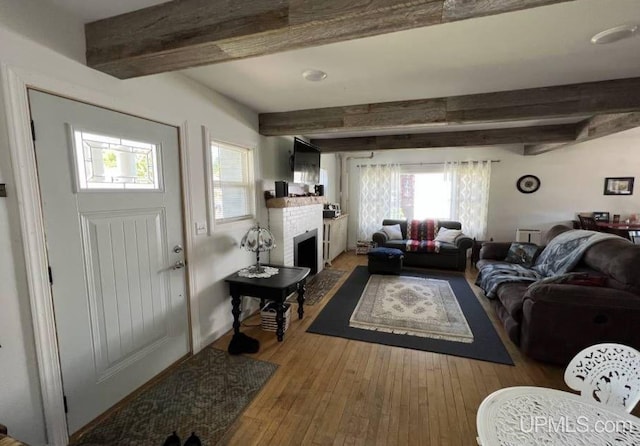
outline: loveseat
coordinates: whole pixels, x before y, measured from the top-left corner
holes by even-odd
[[[382,226],[400,225],[402,239],[398,240],[390,240],[387,234],[381,230],[374,233],[371,239],[380,247],[386,247],[399,249],[403,251],[404,255],[404,266],[411,266],[426,267],[448,269],[454,269],[462,271],[466,269],[467,251],[473,245],[473,240],[462,233],[451,243],[443,242],[439,243],[439,252],[408,252],[406,247],[407,245],[407,220],[386,219],[382,221]],[[461,230],[461,223],[456,221],[449,221],[441,220],[437,222],[439,228],[444,228],[456,230]]]
[[[640,247],[620,237],[602,241],[587,248],[571,275],[576,279],[561,283],[528,282],[502,283],[496,290],[493,302],[495,310],[509,337],[526,356],[542,361],[566,365],[574,355],[587,346],[605,342],[614,342],[640,348],[640,258]],[[481,274],[486,265],[504,263],[512,243],[485,242],[481,249],[477,266]],[[544,244],[571,228],[559,225],[550,229],[545,237]]]

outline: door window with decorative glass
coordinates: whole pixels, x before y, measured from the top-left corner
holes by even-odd
[[[211,140],[210,145],[209,158],[210,204],[212,206],[213,222],[221,223],[254,218],[253,164],[252,159],[252,150],[230,144]]]

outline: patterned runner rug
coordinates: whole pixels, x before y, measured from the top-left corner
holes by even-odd
[[[422,277],[372,275],[369,280],[350,319],[349,326],[358,328],[383,332],[469,343],[473,342],[473,335],[452,289],[447,281]]]
[[[325,268],[313,277],[306,286],[304,306],[314,305],[321,301],[324,297],[336,284],[344,275],[346,271]]]
[[[277,365],[243,356],[231,356],[221,350],[208,347],[181,364],[170,374],[136,397],[121,409],[86,433],[70,446],[104,446],[108,445],[129,446],[161,446],[167,437],[175,430],[183,442],[194,431],[205,446],[214,446],[277,369]]]

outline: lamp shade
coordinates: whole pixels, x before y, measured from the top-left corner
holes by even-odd
[[[240,243],[241,248],[253,252],[261,252],[268,251],[276,247],[275,241],[273,235],[269,229],[260,227],[259,224],[253,227],[245,234]]]

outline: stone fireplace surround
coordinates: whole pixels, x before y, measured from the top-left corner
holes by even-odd
[[[318,273],[324,268],[322,254],[323,214],[322,215],[324,201],[318,197],[301,197],[299,198],[271,199],[267,201],[269,223],[269,227],[275,238],[276,248],[270,251],[270,263],[288,266],[294,266],[294,238],[314,229],[318,230],[316,241]]]

